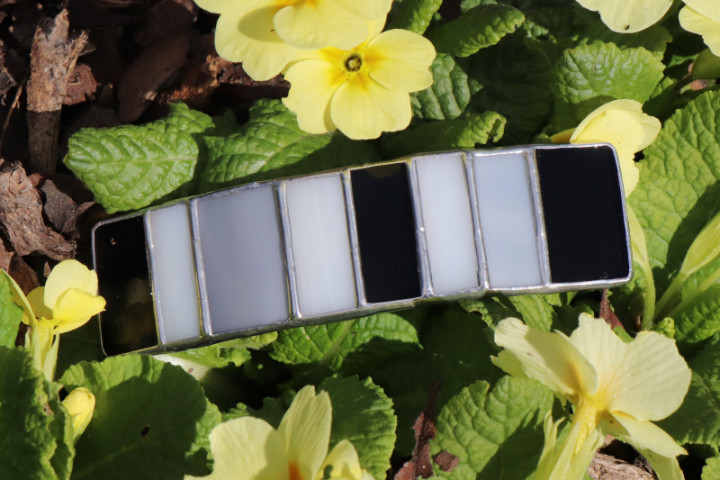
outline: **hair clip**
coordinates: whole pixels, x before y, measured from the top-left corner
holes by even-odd
[[[93,261],[99,277],[99,292],[108,302],[100,318],[103,349],[109,354],[137,351],[157,352],[196,347],[228,339],[296,326],[336,321],[401,308],[436,299],[476,298],[491,294],[510,295],[607,288],[623,284],[631,278],[630,245],[620,171],[614,148],[606,144],[584,145],[536,145],[490,150],[457,151],[418,155],[384,163],[244,185],[100,222],[92,230]]]

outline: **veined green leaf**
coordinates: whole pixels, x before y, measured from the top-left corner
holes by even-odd
[[[599,106],[616,99],[632,99],[642,103],[649,99],[663,76],[664,64],[644,48],[630,48],[622,49],[611,43],[594,43],[566,50],[556,68],[557,79],[553,89],[556,99],[556,110],[552,131],[560,131],[577,126],[584,117]]]
[[[385,30],[396,29],[405,29],[422,35],[428,27],[434,15],[442,4],[442,0],[404,0],[395,4],[390,17],[391,21]]]
[[[232,364],[238,367],[250,358],[250,354],[249,350],[256,350],[272,343],[277,337],[277,332],[270,332],[265,334],[244,338],[235,339],[203,347],[176,352],[171,355],[192,361],[205,366],[213,368],[222,368]]]
[[[18,334],[18,329],[22,319],[23,309],[14,303],[10,287],[9,280],[0,274],[0,346],[13,347]]]
[[[410,94],[414,117],[420,119],[428,119],[439,120],[456,118],[464,112],[470,101],[471,96],[477,88],[469,79],[462,66],[458,64],[452,56],[445,54],[438,54],[431,67],[434,81],[432,85],[424,90]]]
[[[488,480],[493,479],[524,480],[535,470],[544,440],[542,422],[545,415],[552,407],[553,398],[549,390],[533,380],[513,378],[506,376],[499,380],[492,390],[487,382],[479,381],[465,388],[445,405],[437,419],[437,438],[431,442],[432,456],[444,450],[459,457],[460,463],[452,472],[446,473],[435,467],[436,477],[454,480]]]
[[[70,477],[74,452],[70,420],[66,412],[61,406],[57,394],[44,378],[43,374],[33,367],[32,360],[27,350],[0,346],[0,439],[0,479],[66,480]]]
[[[202,475],[209,473],[207,454],[209,450],[208,434],[220,422],[221,416],[217,408],[208,402],[199,383],[180,368],[142,354],[108,358],[102,362],[81,363],[68,368],[60,381],[69,389],[84,386],[96,396],[97,402],[93,419],[76,446],[77,452],[72,479],[118,479],[157,480],[182,478],[185,474]]]
[[[71,171],[88,186],[97,200],[109,212],[140,209],[180,189],[180,195],[194,193],[192,183],[200,151],[195,136],[212,127],[212,119],[203,113],[191,110],[183,103],[172,104],[169,117],[142,126],[126,125],[102,129],[88,128],[82,129],[71,136],[68,142],[68,153],[63,161]]]
[[[383,138],[381,145],[389,158],[394,158],[415,153],[464,148],[471,148],[491,142],[495,142],[502,138],[506,121],[503,116],[495,112],[484,112],[480,114],[470,114],[462,118],[424,123],[394,135]]]
[[[254,181],[320,171],[326,169],[373,162],[379,160],[368,143],[351,140],[337,133],[315,135],[306,133],[299,128],[295,115],[288,111],[280,101],[263,99],[256,102],[250,109],[250,119],[238,133],[225,137],[210,136],[203,138],[208,150],[208,162],[201,175],[201,191],[209,191],[249,181]]]
[[[515,31],[524,21],[524,15],[518,10],[512,7],[499,5],[480,5],[465,12],[458,18],[430,30],[428,35],[438,51],[460,57],[466,57],[482,49],[498,43],[502,37]]]
[[[333,415],[330,445],[333,446],[341,440],[346,439],[353,443],[358,453],[361,465],[365,469],[376,479],[385,478],[390,465],[390,458],[394,450],[397,420],[393,411],[393,404],[380,387],[374,384],[371,379],[360,380],[356,377],[329,377],[319,385],[318,390],[327,391],[331,398]]]
[[[707,92],[694,99],[665,122],[657,140],[644,151],[645,159],[639,163],[641,173],[638,185],[629,198],[629,203],[643,228],[647,242],[647,252],[654,275],[657,294],[663,294],[679,271],[688,251],[698,235],[708,223],[720,210],[720,127],[720,92]],[[663,314],[656,308],[656,317]]]

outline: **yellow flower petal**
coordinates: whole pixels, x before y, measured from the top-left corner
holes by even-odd
[[[720,3],[716,0],[682,0],[686,5],[697,12],[701,15],[717,22],[720,22]]]
[[[49,309],[54,310],[58,298],[67,290],[72,288],[80,290],[92,295],[96,295],[98,290],[98,283],[97,274],[78,261],[70,259],[61,262],[53,268],[49,276],[45,285],[44,296],[44,303]]]
[[[659,480],[685,480],[684,475],[678,464],[677,458],[673,457],[665,457],[657,454],[650,450],[640,449],[636,448],[641,455],[646,459],[655,472]]]
[[[348,137],[354,139],[371,139],[379,137],[383,131],[396,131],[404,129],[409,125],[412,115],[409,93],[391,91],[372,81],[368,76],[361,73],[339,87],[331,102],[331,117],[334,124]]]
[[[251,8],[254,3],[260,3],[254,0],[245,0],[241,1],[235,0],[195,0],[195,2],[200,8],[213,13],[222,13]]]
[[[356,0],[333,0],[334,3],[351,13],[368,21],[381,19],[384,25],[385,17],[391,8],[392,0],[367,0],[360,2]],[[382,29],[382,25],[381,28],[377,33]]]
[[[574,144],[606,142],[612,144],[616,149],[622,173],[625,195],[629,195],[637,184],[639,177],[639,172],[634,160],[634,155],[652,143],[659,133],[661,126],[659,120],[643,113],[641,104],[633,100],[622,99],[609,102],[590,113],[577,127],[570,138],[570,142]]]
[[[342,440],[337,444],[328,455],[319,472],[325,472],[327,467],[331,467],[329,478],[339,478],[345,480],[361,480],[363,471],[361,467],[356,449],[348,440]]]
[[[320,392],[316,396],[314,386],[306,386],[298,392],[294,400],[281,421],[278,432],[284,443],[287,454],[287,464],[299,470],[301,480],[314,479],[321,467],[326,456],[329,442],[332,416],[330,399],[327,392]]]
[[[622,412],[640,420],[660,420],[670,415],[680,406],[688,390],[691,379],[691,372],[682,356],[678,352],[674,341],[661,334],[653,332],[640,332],[630,344],[624,359],[617,364],[612,381],[607,387],[607,394],[611,400],[607,408],[612,412]]]
[[[10,275],[4,270],[0,269],[0,274],[4,276],[8,281],[14,303],[15,303],[22,307],[23,313],[22,321],[27,325],[32,326],[36,323],[36,317],[30,304],[27,298],[20,287]]]
[[[285,77],[292,85],[288,96],[283,99],[283,103],[292,111],[297,114],[299,127],[304,131],[315,134],[328,132],[336,128],[330,116],[330,102],[338,87],[344,80],[343,72],[329,62],[311,59],[306,61],[299,62],[293,65],[287,70]]]
[[[630,346],[622,341],[612,330],[609,324],[602,319],[595,318],[583,312],[579,317],[579,327],[573,331],[570,337],[570,341],[583,356],[594,368],[597,374],[599,385],[606,385],[612,381],[624,361]]]
[[[559,394],[569,398],[583,392],[594,392],[597,388],[598,378],[593,368],[566,336],[559,333],[542,332],[528,327],[517,318],[507,318],[499,323],[495,331],[495,342],[506,349],[492,362],[505,370],[505,365],[509,364],[511,368],[520,364],[526,376],[537,380]],[[509,362],[509,356],[515,357]]]
[[[279,433],[272,428],[267,422],[253,417],[242,417],[221,424],[214,428],[209,437],[214,461],[213,472],[208,476],[202,477],[186,476],[185,479],[228,480],[234,480],[241,478],[256,480],[289,480],[288,461],[283,441]]]
[[[62,405],[71,416],[72,422],[73,437],[76,441],[86,429],[92,418],[96,402],[95,396],[86,387],[77,387],[62,401]]]
[[[658,22],[666,13],[672,5],[673,0],[633,0],[628,2],[604,0],[577,0],[580,5],[590,10],[599,12],[602,20],[612,31],[623,33],[633,33],[644,29]]]
[[[215,38],[215,47],[220,56],[230,61],[243,63],[243,68],[253,80],[261,81],[270,79],[279,74],[299,53],[298,49],[282,41],[274,30],[273,19],[276,9],[273,1],[269,0],[251,10],[239,10],[221,14],[217,24]]]
[[[406,92],[413,92],[425,89],[433,84],[433,78],[429,68],[436,54],[435,50],[431,42],[422,36],[406,30],[391,30],[382,33],[368,43],[365,59],[371,78],[387,89]]]
[[[668,457],[674,457],[687,453],[673,438],[662,429],[656,425],[648,421],[638,420],[629,415],[618,413],[613,415],[611,421],[618,424],[608,422],[610,425],[606,428],[607,432],[638,449],[649,450],[661,456]]]
[[[368,35],[368,29],[364,19],[344,9],[333,0],[317,0],[312,2],[308,1],[300,1],[293,5],[280,9],[274,17],[274,25],[280,38],[289,44],[302,48],[319,48],[330,46],[346,49],[353,48],[367,39]]]
[[[66,291],[60,296],[53,310],[53,319],[57,322],[56,333],[64,333],[76,329],[83,325],[93,316],[101,312],[105,306],[105,298],[89,294],[85,291],[73,288]]]
[[[701,35],[705,43],[714,55],[720,56],[720,21],[708,17],[702,14],[687,5],[680,11],[678,16],[679,22],[683,29]]]
[[[37,287],[30,292],[27,297],[27,300],[32,308],[32,310],[38,318],[44,318],[49,319],[53,317],[52,311],[44,304],[45,287]]]

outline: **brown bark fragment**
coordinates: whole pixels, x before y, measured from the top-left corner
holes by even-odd
[[[33,253],[40,253],[58,261],[73,257],[75,243],[66,239],[61,235],[53,230],[44,223],[41,197],[22,167],[18,166],[0,174],[0,221],[6,233],[8,240],[18,255],[23,256]]]
[[[187,35],[177,35],[165,39],[147,48],[128,68],[120,80],[118,88],[119,110],[119,117],[122,122],[132,122],[138,119],[144,111],[155,98],[161,85],[166,81],[186,62],[190,47],[190,43]]]
[[[597,453],[589,467],[587,472],[589,476],[595,480],[656,480],[656,476],[648,472],[640,467],[627,463],[612,456],[600,453]]]
[[[89,66],[82,63],[78,63],[73,71],[68,84],[66,94],[62,104],[67,105],[76,105],[95,98],[95,93],[97,89],[98,85]]]
[[[13,255],[7,270],[11,277],[14,279],[21,289],[26,295],[35,288],[39,286],[39,280],[37,275],[33,268],[25,262],[23,258],[18,255]]]
[[[433,457],[433,461],[439,466],[442,471],[446,472],[450,472],[459,465],[459,457],[452,454],[446,451],[441,451]]]
[[[67,92],[67,87],[78,57],[87,43],[87,36],[85,32],[71,38],[69,32],[68,10],[64,10],[54,18],[41,20],[36,30],[32,45],[30,77],[27,89],[29,142],[31,169],[45,173],[51,173],[55,170],[57,155],[57,142],[62,104]]]

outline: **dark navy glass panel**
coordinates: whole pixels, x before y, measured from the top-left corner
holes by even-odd
[[[405,164],[366,168],[350,172],[358,236],[362,276],[367,301],[372,303],[401,300],[419,297],[421,292],[416,237],[416,229],[407,168]]]
[[[101,225],[95,231],[95,266],[99,280],[99,294],[105,298],[107,303],[105,310],[100,316],[103,346],[107,354],[114,355],[158,345],[153,303],[149,281],[144,223],[142,215],[124,220]]]
[[[549,254],[552,283],[566,283],[626,278],[630,271],[627,233],[624,222],[620,182],[614,155],[611,147],[579,147],[573,148],[538,149],[536,155]]]

